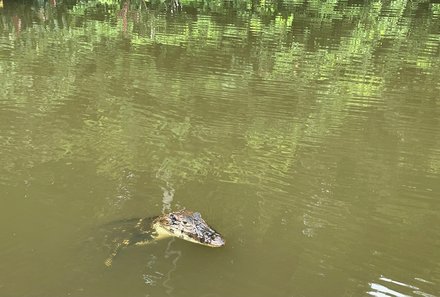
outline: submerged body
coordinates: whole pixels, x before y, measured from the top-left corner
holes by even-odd
[[[186,210],[181,210],[152,218],[139,219],[135,219],[136,223],[131,227],[129,231],[123,230],[125,238],[116,243],[109,258],[104,262],[107,266],[111,265],[114,258],[122,247],[130,245],[138,245],[147,244],[153,241],[171,237],[175,237],[198,244],[213,247],[220,247],[226,244],[222,236],[205,222],[199,213]],[[128,222],[134,221],[130,219]]]

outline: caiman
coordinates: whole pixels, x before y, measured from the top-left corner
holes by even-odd
[[[136,221],[128,232],[124,229],[125,237],[122,241],[117,242],[110,255],[105,261],[105,266],[111,266],[112,262],[114,258],[122,247],[132,245],[141,245],[150,243],[157,240],[172,237],[176,237],[191,242],[211,247],[221,247],[225,245],[225,241],[221,234],[216,231],[205,222],[200,213],[187,210],[180,210],[155,217],[151,217],[142,219],[134,219],[124,221],[131,222]]]

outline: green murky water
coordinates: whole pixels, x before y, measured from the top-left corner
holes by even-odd
[[[440,5],[430,1],[377,1],[364,4],[342,1],[294,1],[257,3],[183,1],[181,8],[137,1],[116,4],[112,1],[2,1],[0,5],[0,296],[402,296],[440,296]],[[102,264],[109,254],[109,247],[100,234],[105,224],[119,219],[150,216],[181,207],[202,212],[204,218],[227,238],[226,248],[212,249],[177,240],[164,240],[148,246],[125,248],[109,269]]]

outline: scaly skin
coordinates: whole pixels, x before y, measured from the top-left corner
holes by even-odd
[[[127,238],[119,242],[117,242],[110,255],[105,261],[105,266],[111,266],[113,260],[116,256],[121,248],[131,245],[139,245],[148,244],[154,241],[171,237],[176,237],[191,242],[211,247],[220,247],[225,245],[225,241],[223,237],[203,220],[200,213],[186,210],[181,210],[166,214],[153,218],[138,219],[136,224],[129,233],[132,238]]]

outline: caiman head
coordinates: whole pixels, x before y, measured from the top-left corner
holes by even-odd
[[[193,212],[186,210],[180,210],[182,211],[173,212],[157,217],[152,224],[153,229],[157,232],[159,237],[167,237],[171,236],[176,237],[195,243],[211,247],[220,247],[226,244],[222,236],[206,223],[198,212]]]

